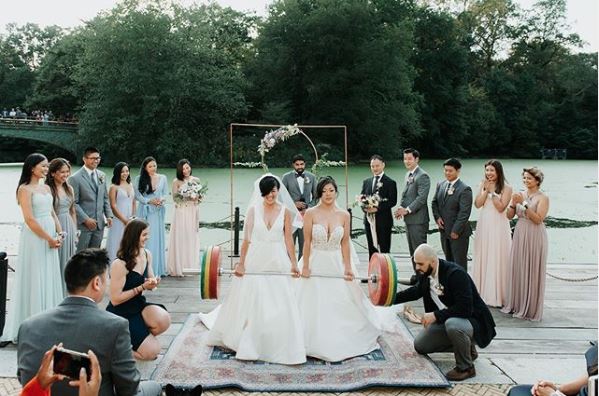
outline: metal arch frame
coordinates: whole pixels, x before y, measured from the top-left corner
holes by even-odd
[[[230,123],[229,125],[228,132],[230,144],[230,212],[232,217],[234,213],[233,186],[234,169],[233,146],[233,134],[235,127],[242,128],[279,128],[288,124],[263,124],[241,123]],[[344,137],[344,151],[345,173],[345,183],[346,189],[345,193],[346,209],[350,208],[349,207],[348,160],[348,150],[347,129],[347,125],[297,125],[298,128],[303,129],[342,129]],[[309,142],[315,152],[316,160],[318,160],[318,155],[315,147],[310,138],[305,133],[301,133]],[[233,235],[234,231],[233,227],[233,223],[231,220],[231,240],[233,240]]]

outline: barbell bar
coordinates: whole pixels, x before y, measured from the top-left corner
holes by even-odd
[[[370,258],[368,269],[368,276],[364,277],[354,277],[364,283],[368,283],[368,292],[369,298],[374,305],[385,306],[391,305],[397,291],[397,267],[394,259],[390,254],[376,253]],[[233,274],[234,271],[221,268],[220,264],[221,258],[221,251],[219,246],[209,246],[204,252],[201,257],[200,264],[200,294],[202,299],[217,299],[219,295],[219,276],[226,274]],[[291,276],[291,273],[275,272],[246,272],[244,275]],[[342,275],[324,274],[313,274],[312,277],[344,279]]]

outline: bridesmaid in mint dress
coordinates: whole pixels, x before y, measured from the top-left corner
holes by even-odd
[[[130,172],[128,164],[124,162],[119,162],[115,165],[111,182],[112,182],[109,192],[109,199],[114,218],[112,226],[109,229],[106,247],[111,263],[117,258],[118,249],[121,241],[126,224],[132,219],[136,209],[136,204],[134,188],[131,184]]]
[[[166,268],[165,239],[165,204],[168,193],[167,180],[166,176],[157,173],[157,161],[152,157],[146,157],[142,163],[140,171],[140,175],[136,177],[134,182],[135,194],[135,198],[139,203],[137,211],[137,217],[144,219],[150,226],[150,237],[145,247],[151,252],[153,258],[152,263],[154,275],[159,277],[168,275]]]
[[[35,153],[29,155],[24,162],[17,190],[17,200],[23,213],[24,221],[20,236],[16,270],[12,288],[7,321],[0,341],[17,342],[18,330],[22,322],[31,316],[57,306],[63,298],[58,249],[61,245],[60,224],[53,210],[51,188],[39,182],[48,174],[48,162],[45,156],[41,154]]]
[[[63,294],[66,298],[67,292],[64,277],[64,272],[67,262],[76,252],[77,239],[76,214],[74,204],[74,193],[72,188],[67,181],[71,171],[71,167],[68,161],[63,158],[54,158],[49,165],[49,173],[45,183],[50,187],[53,198],[53,207],[56,213],[62,229],[62,245],[59,249],[59,257],[63,290]]]

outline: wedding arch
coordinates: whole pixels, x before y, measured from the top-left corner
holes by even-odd
[[[321,163],[326,166],[327,162],[334,162],[332,161],[323,161],[318,155],[317,149],[312,140],[303,130],[338,130],[343,134],[344,155],[343,164],[345,171],[345,203],[346,209],[349,208],[348,153],[347,125],[308,125],[264,124],[239,123],[230,123],[228,131],[230,154],[230,209],[231,219],[234,219],[234,170],[236,162],[234,160],[234,138],[235,132],[243,131],[251,128],[267,129],[265,137],[261,139],[261,144],[257,152],[261,155],[261,163],[253,163],[249,165],[261,166],[265,171],[268,169],[265,162],[265,153],[272,149],[276,143],[281,142],[294,135],[301,135],[306,139],[314,153],[315,159],[315,165]],[[233,221],[231,221],[231,240],[233,240],[234,228]],[[267,151],[263,151],[265,147]],[[272,138],[274,142],[270,141]]]

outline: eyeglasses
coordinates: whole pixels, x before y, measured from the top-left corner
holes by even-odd
[[[99,156],[97,157],[86,157],[89,159],[93,161],[100,161],[101,159],[101,157]]]

